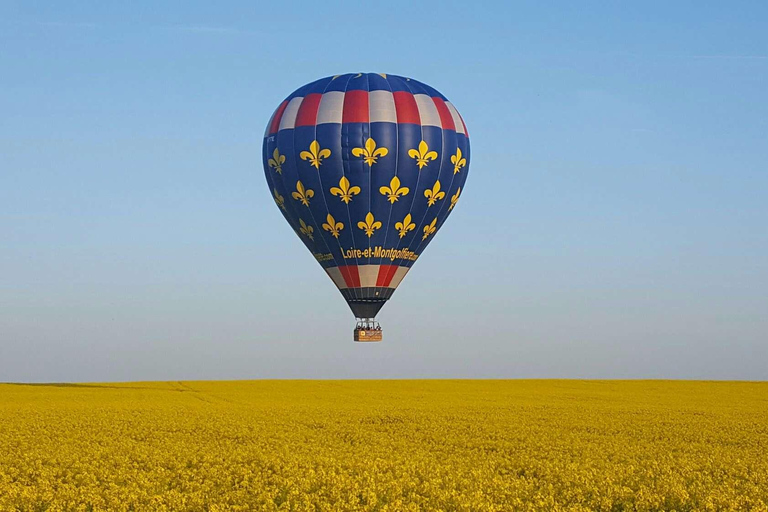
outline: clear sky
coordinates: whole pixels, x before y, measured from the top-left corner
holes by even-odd
[[[504,377],[768,379],[768,2],[329,2],[36,2],[0,0],[0,381],[73,381],[280,378]],[[362,71],[407,75],[436,87],[459,108],[471,134],[472,158],[469,179],[456,210],[379,316],[385,330],[384,343],[361,345],[351,341],[354,319],[340,294],[282,218],[270,196],[261,167],[261,137],[272,110],[293,89],[325,75]]]

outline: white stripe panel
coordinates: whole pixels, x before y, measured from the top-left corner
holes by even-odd
[[[357,267],[360,279],[360,283],[361,287],[375,287],[377,282],[380,265],[361,265]]]
[[[441,127],[440,117],[434,102],[431,97],[424,94],[415,94],[414,97],[416,101],[422,125],[425,126],[432,126]]]
[[[383,90],[377,90],[369,92],[369,106],[370,122],[388,122],[397,123],[397,117],[394,100],[392,92]]]
[[[295,123],[300,105],[303,101],[303,97],[296,97],[291,99],[286,107],[280,122],[279,130],[288,129],[292,129],[295,127]]]
[[[325,269],[327,273],[332,280],[339,289],[346,289],[347,287],[346,283],[338,267],[333,267]]]
[[[397,288],[402,280],[405,276],[409,270],[409,267],[399,266],[396,271],[388,287],[391,288]]]
[[[316,124],[333,123],[341,124],[342,120],[344,97],[344,92],[336,91],[332,91],[323,94],[319,104]]]
[[[445,103],[453,119],[456,129],[457,133],[465,134],[465,132],[462,120],[457,110],[451,103],[446,101]]]

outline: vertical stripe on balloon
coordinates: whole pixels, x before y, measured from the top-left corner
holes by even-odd
[[[441,127],[440,117],[437,109],[431,97],[424,94],[415,94],[414,97],[418,108],[422,126],[430,126]]]
[[[379,270],[376,286],[381,287],[388,287],[398,267],[397,265],[380,265]]]
[[[440,119],[441,125],[443,129],[456,130],[456,127],[454,123],[453,118],[445,102],[441,98],[437,97],[433,97],[432,99],[438,112]]]
[[[303,100],[303,97],[295,97],[289,101],[283,113],[281,121],[280,120],[279,130],[289,129],[293,129],[295,126],[295,122],[298,111],[301,104]]]
[[[346,283],[338,267],[331,267],[326,269],[327,273],[337,287],[337,288],[342,289],[347,288]]]
[[[402,280],[410,269],[409,267],[402,266],[398,266],[389,284],[389,288],[397,288]]]
[[[343,110],[345,93],[338,91],[331,91],[323,94],[318,108],[317,119],[316,121],[318,125],[330,123],[341,123]]]
[[[284,112],[288,104],[288,100],[284,100],[275,111],[269,124],[268,131],[269,136],[278,132],[280,123]]]
[[[360,90],[352,90],[346,92],[344,98],[342,123],[369,123],[369,95],[368,91]]]
[[[444,102],[449,111],[452,117],[457,134],[458,133],[466,134],[464,125],[462,120],[458,112],[454,106],[449,102]]]
[[[390,91],[380,90],[376,90],[369,93],[370,111],[370,122],[386,122],[397,123],[397,115],[393,95]]]
[[[339,266],[338,268],[348,288],[360,288],[360,278],[358,273],[358,269],[357,265],[348,265],[344,266]]]
[[[358,267],[358,273],[360,280],[360,287],[375,287],[379,271],[379,265],[363,265]]]
[[[304,126],[314,126],[316,123],[319,106],[322,96],[320,93],[312,93],[305,96],[298,110],[295,123],[295,127]]]
[[[417,104],[413,94],[403,91],[398,91],[393,93],[393,95],[396,111],[398,123],[421,124],[421,121]]]

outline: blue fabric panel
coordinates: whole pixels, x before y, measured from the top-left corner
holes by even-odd
[[[299,166],[301,161],[297,158],[302,148],[296,148],[294,142],[294,129],[280,130],[277,136],[277,145],[280,151],[286,155],[286,160],[282,167],[283,171],[275,180],[282,181],[282,190],[285,190],[284,199],[286,208],[291,218],[296,220],[292,224],[293,229],[313,254],[325,254],[330,252],[328,247],[320,232],[322,228],[316,223],[311,211],[291,196],[296,190],[297,181],[301,180]],[[301,233],[301,220],[312,229],[312,236]],[[332,262],[321,262],[323,267],[333,266]]]
[[[436,235],[440,228],[452,211],[450,208],[451,198],[463,184],[468,170],[466,166],[461,168],[459,173],[454,173],[455,165],[450,158],[456,155],[456,148],[461,147],[463,154],[466,148],[466,138],[452,130],[443,130],[443,134],[446,150],[441,158],[442,164],[440,168],[439,178],[441,185],[441,190],[445,195],[431,206],[427,206],[427,211],[419,229],[419,237],[415,239],[416,245],[412,245],[410,249],[420,255]],[[429,225],[436,218],[438,219],[435,225],[436,231],[424,239],[424,226]],[[412,266],[414,262],[408,262],[405,266]],[[429,202],[425,196],[423,200]],[[462,139],[461,144],[458,139]]]
[[[411,148],[418,147],[418,143],[421,139],[421,126],[410,124],[398,124],[397,129],[398,139],[397,143],[396,174],[400,182],[401,188],[409,188],[408,194],[399,198],[391,205],[390,220],[390,226],[384,246],[388,248],[398,248],[407,247],[415,234],[415,228],[407,232],[405,236],[401,238],[394,226],[395,223],[402,222],[409,213],[418,199],[417,194],[420,175],[416,161],[409,157],[408,153]]]
[[[334,91],[339,92],[343,92],[347,89],[347,84],[351,77],[355,75],[351,74],[343,74],[335,77],[336,78],[331,77],[331,81],[327,84],[325,92],[329,92]]]
[[[358,222],[364,222],[371,206],[371,197],[370,174],[368,167],[362,158],[354,157],[351,153],[352,149],[358,147],[364,147],[364,142],[369,136],[367,123],[348,123],[342,125],[342,153],[344,173],[352,185],[360,187],[360,193],[348,204],[351,218],[351,231],[353,235],[354,248],[365,249],[369,247],[369,239],[363,230],[358,227]],[[358,258],[358,265],[368,264],[369,258]]]
[[[388,82],[387,78],[375,73],[369,73],[368,76],[369,87],[368,91],[381,90],[391,91],[391,88]]]
[[[384,248],[389,248],[386,244],[389,230],[394,230],[393,222],[390,217],[393,204],[389,201],[388,196],[381,193],[381,188],[390,186],[392,180],[395,176],[398,160],[398,136],[397,125],[393,123],[378,122],[370,124],[371,136],[376,143],[377,149],[385,148],[388,154],[377,157],[375,163],[369,167],[371,190],[370,200],[371,210],[376,220],[382,222],[381,228],[375,231],[369,242],[373,248],[380,246]],[[381,263],[381,258],[370,258],[371,265]]]
[[[325,159],[319,169],[315,171],[318,175],[321,184],[317,193],[323,196],[318,200],[324,203],[326,210],[322,216],[322,224],[329,212],[337,222],[341,222],[344,226],[339,232],[339,237],[328,243],[334,256],[334,261],[339,265],[356,264],[356,260],[345,261],[342,250],[354,247],[354,243],[352,234],[356,224],[352,222],[349,205],[354,202],[359,200],[359,193],[349,193],[349,203],[342,199],[343,193],[332,194],[331,189],[338,189],[337,192],[341,191],[341,181],[344,176],[343,153],[341,143],[341,124],[324,124],[317,127],[316,137],[321,147],[331,150],[331,156]],[[333,237],[329,232],[324,230],[327,236]],[[354,184],[350,184],[350,188],[354,187]]]
[[[387,80],[393,92],[402,91],[407,92],[411,92],[407,79],[403,77],[395,75],[387,75]]]
[[[322,159],[319,168],[312,165],[310,161],[299,158],[296,162],[298,177],[305,189],[305,195],[310,189],[314,195],[306,200],[310,205],[306,205],[299,199],[291,198],[292,203],[307,222],[307,217],[311,220],[314,227],[314,236],[318,249],[322,250],[323,255],[332,254],[334,265],[328,266],[337,266],[343,263],[339,243],[331,233],[324,228],[329,210],[327,203],[331,197],[327,192],[331,185],[324,185],[320,177],[327,171],[333,172],[332,165],[328,165],[328,157]],[[331,142],[324,136],[322,142],[318,137],[316,126],[302,126],[294,129],[293,139],[295,144],[294,153],[301,155],[301,151],[309,149],[312,142],[317,140],[321,149],[330,149],[324,143]],[[291,193],[298,193],[295,182],[286,184],[292,186]],[[346,225],[344,221],[339,220]]]
[[[430,213],[424,191],[433,188],[435,182],[439,177],[441,165],[444,159],[442,134],[443,130],[437,127],[423,126],[419,127],[421,131],[421,137],[403,142],[409,149],[418,149],[421,140],[427,143],[429,151],[437,151],[437,159],[429,161],[426,165],[419,169],[416,159],[408,156],[406,161],[400,163],[403,174],[409,173],[416,174],[416,184],[412,190],[413,196],[410,212],[413,221],[416,225],[416,229],[403,238],[401,243],[400,248],[408,247],[412,251],[417,248],[422,238],[424,222],[430,223],[434,216],[427,218]]]
[[[347,91],[356,90],[362,90],[367,91],[369,90],[368,75],[365,73],[356,73],[351,76],[347,83],[346,89]]]

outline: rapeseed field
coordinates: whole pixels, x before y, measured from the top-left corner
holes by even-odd
[[[0,385],[0,511],[279,511],[593,511],[746,511],[768,511],[768,383],[617,381],[253,381],[95,384]]]

